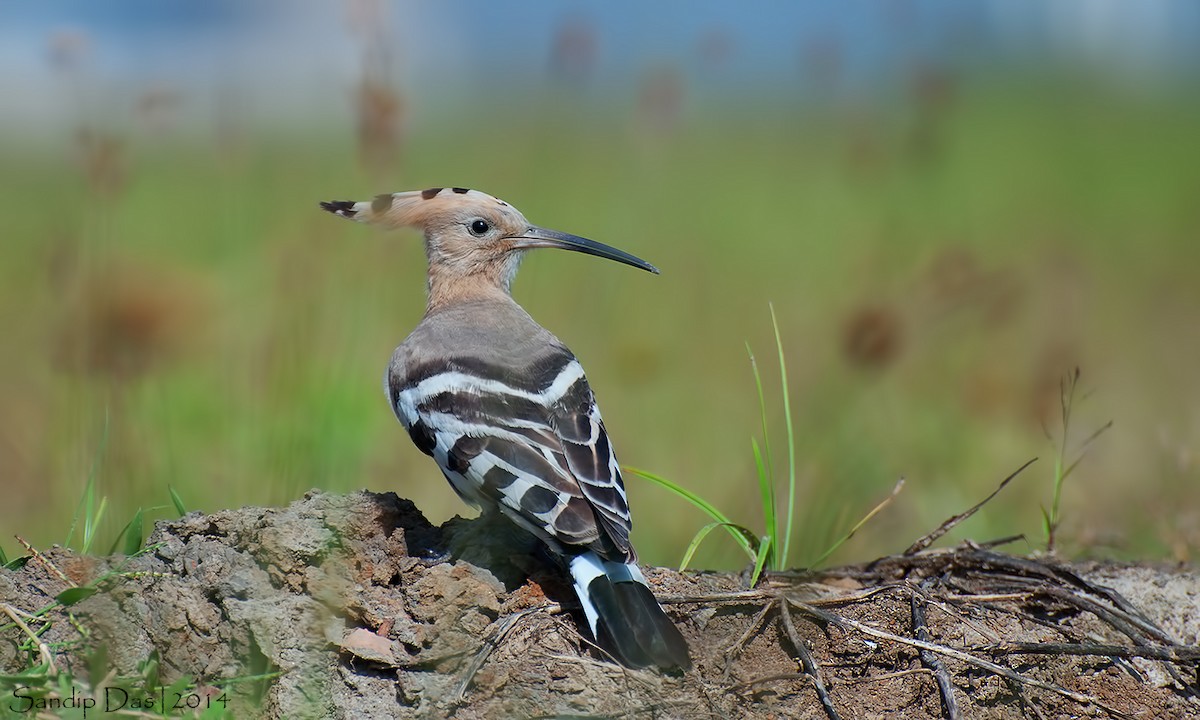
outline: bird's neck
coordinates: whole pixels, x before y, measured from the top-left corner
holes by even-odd
[[[508,283],[499,277],[491,277],[485,273],[464,275],[441,272],[431,269],[427,279],[427,312],[432,312],[467,302],[484,301],[513,302],[509,290]]]
[[[511,302],[510,287],[521,260],[521,253],[511,253],[489,258],[435,256],[430,251],[427,278],[427,309],[430,311],[460,303],[481,300]]]

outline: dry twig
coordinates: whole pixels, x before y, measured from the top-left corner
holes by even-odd
[[[948,720],[960,720],[961,716],[958,708],[949,674],[940,659],[932,652],[921,649],[920,654],[922,661],[934,674],[939,690],[943,709]],[[918,640],[929,642],[929,635],[922,601],[915,592],[910,599],[910,603],[914,634]]]
[[[903,552],[903,555],[911,556],[925,549],[956,526],[978,512],[984,505],[990,501],[1024,470],[1038,459],[1032,458],[1003,480],[994,491],[978,503],[963,512],[950,517],[929,533],[919,539]]]
[[[819,699],[826,714],[830,720],[840,720],[840,716],[833,705],[831,697],[820,675],[820,669],[804,641],[795,630],[790,610],[786,602],[779,603],[780,614],[789,639],[796,651],[805,672],[810,676]]]

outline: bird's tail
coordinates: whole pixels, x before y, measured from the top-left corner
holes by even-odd
[[[596,553],[588,551],[572,558],[569,567],[575,589],[594,637],[607,648],[615,651],[621,661],[628,666],[636,668],[656,666],[664,670],[678,669],[689,670],[691,665],[687,644],[680,632],[658,603],[636,564],[602,560]]]

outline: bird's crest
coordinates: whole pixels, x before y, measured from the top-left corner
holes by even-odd
[[[344,201],[329,201],[320,203],[322,208],[331,213],[355,221],[392,228],[405,227],[423,227],[440,215],[459,215],[473,211],[490,210],[512,215],[520,214],[506,202],[480,191],[459,187],[447,188],[435,187],[423,190],[381,194],[366,202]]]
[[[330,201],[320,203],[325,210],[338,216],[388,229],[410,227],[422,230],[429,265],[428,280],[430,307],[463,300],[498,289],[507,294],[525,250],[539,248],[559,248],[605,258],[657,273],[657,268],[643,260],[611,246],[571,234],[531,225],[521,212],[506,202],[485,193],[460,187],[437,187],[424,190],[381,194],[368,201]]]

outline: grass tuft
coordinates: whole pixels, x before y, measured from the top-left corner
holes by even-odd
[[[1077,366],[1073,371],[1060,381],[1060,401],[1061,437],[1059,441],[1053,471],[1053,490],[1050,510],[1041,505],[1042,527],[1048,554],[1055,552],[1058,530],[1061,523],[1061,505],[1062,489],[1066,479],[1071,475],[1086,454],[1093,442],[1114,425],[1111,420],[1092,432],[1081,444],[1074,459],[1068,462],[1069,436],[1073,409],[1081,373]],[[1086,399],[1086,395],[1079,400]]]
[[[734,522],[712,504],[694,492],[657,474],[630,467],[624,468],[627,472],[655,483],[689,502],[707,514],[714,521],[698,529],[687,548],[680,565],[681,570],[686,569],[703,540],[715,529],[723,527],[748,556],[753,567],[750,583],[754,587],[767,567],[779,571],[787,569],[795,517],[796,473],[794,427],[791,410],[785,355],[777,318],[772,304],[770,311],[779,364],[780,382],[786,429],[788,466],[787,487],[787,507],[782,528],[778,516],[775,468],[772,458],[765,396],[760,370],[752,348],[746,343],[759,404],[763,441],[761,446],[755,437],[750,440],[756,469],[765,533],[761,538],[745,526]],[[869,521],[892,502],[905,484],[903,479],[897,482],[890,495],[872,509],[844,535],[822,553],[811,565],[816,566],[823,562],[852,537]]]
[[[93,457],[84,491],[74,513],[64,546],[70,548],[81,517],[83,522],[81,553],[88,554],[95,539],[96,533],[104,515],[107,504],[107,498],[102,496],[97,509],[96,504],[96,487],[99,468],[106,451],[110,435],[110,416],[106,407],[103,430],[100,443]]]

